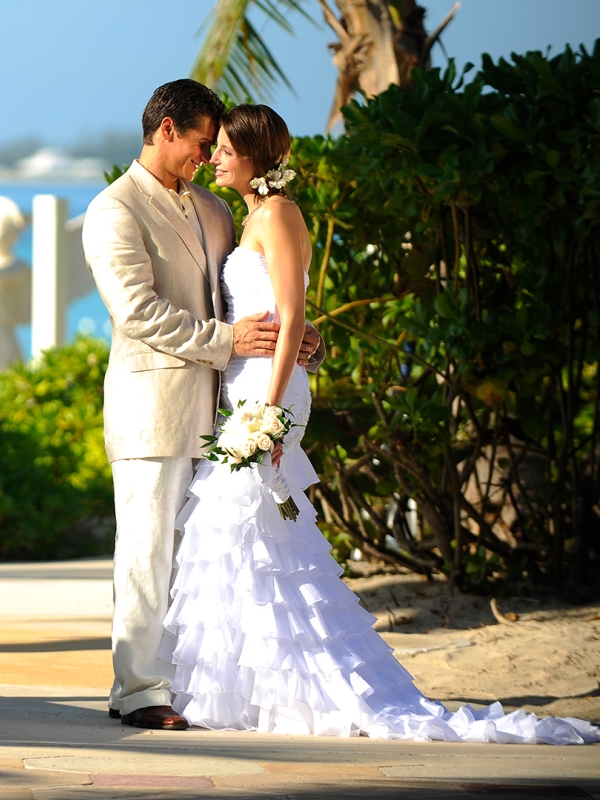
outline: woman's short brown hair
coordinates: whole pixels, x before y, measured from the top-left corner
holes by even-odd
[[[289,154],[291,145],[291,137],[285,121],[272,109],[265,105],[241,104],[230,109],[221,116],[221,125],[238,155],[249,158],[254,168],[255,177],[264,177],[269,170],[275,169]],[[285,195],[285,190],[271,188],[270,193]]]

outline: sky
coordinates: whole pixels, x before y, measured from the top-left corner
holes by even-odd
[[[107,131],[139,131],[142,110],[157,85],[188,75],[201,40],[197,31],[213,4],[208,0],[177,0],[176,4],[159,0],[2,0],[0,31],[0,145],[27,137],[36,137],[48,145],[67,146],[88,137],[95,139]],[[600,36],[600,0],[462,0],[461,8],[443,36],[444,46],[460,68],[467,60],[479,65],[482,51],[497,57],[551,46],[553,54],[562,51],[566,43],[591,49],[595,38]],[[268,21],[261,30],[296,90],[296,97],[286,89],[278,89],[270,104],[283,116],[294,135],[310,135],[323,132],[337,76],[326,45],[335,38],[323,22],[317,0],[304,0],[307,12],[316,20],[317,27],[296,16],[297,37],[290,37]],[[421,0],[428,13],[426,23],[431,32],[453,4],[453,0]],[[434,64],[444,66],[447,60],[437,45],[433,51]]]

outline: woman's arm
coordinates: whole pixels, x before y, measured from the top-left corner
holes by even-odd
[[[270,383],[266,400],[273,405],[280,404],[295,365],[305,329],[305,291],[304,278],[305,266],[310,260],[308,237],[305,224],[298,207],[291,202],[279,199],[270,203],[262,210],[259,242],[264,252],[280,318],[280,329],[275,350]]]

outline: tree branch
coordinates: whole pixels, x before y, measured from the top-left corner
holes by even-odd
[[[440,37],[444,30],[451,21],[461,6],[461,2],[456,2],[452,8],[439,24],[433,33],[427,37],[421,56],[421,64],[425,63],[434,44]]]

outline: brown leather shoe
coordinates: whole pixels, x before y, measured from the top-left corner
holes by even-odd
[[[109,718],[114,719],[121,719],[121,714],[118,710],[113,708],[109,706],[108,710],[108,714]]]
[[[138,709],[128,714],[121,714],[121,720],[122,724],[141,728],[167,730],[183,730],[188,729],[189,725],[185,718],[177,714],[172,707],[164,705],[165,706],[152,706]]]

